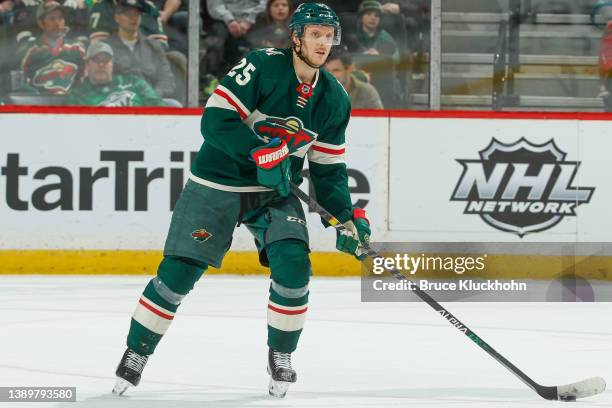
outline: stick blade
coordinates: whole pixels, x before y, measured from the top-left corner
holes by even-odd
[[[570,384],[559,386],[557,388],[557,395],[559,400],[570,401],[577,400],[575,399],[588,397],[596,395],[602,392],[606,389],[606,383],[602,377],[593,377],[581,381]]]

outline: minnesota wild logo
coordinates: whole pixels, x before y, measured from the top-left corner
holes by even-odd
[[[317,134],[305,128],[301,120],[295,117],[282,118],[268,117],[266,119],[256,122],[253,127],[255,131],[266,143],[275,138],[279,138],[285,141],[289,147],[291,154],[304,147],[309,145],[316,139]]]
[[[212,237],[212,234],[207,231],[208,230],[201,228],[203,229],[199,229],[192,232],[191,235],[194,240],[199,242],[202,243],[206,241]]]
[[[107,96],[103,101],[98,104],[98,106],[112,107],[116,107],[131,106],[136,96],[135,92],[125,90],[121,91],[114,92]]]
[[[53,93],[60,94],[66,94],[69,90],[76,78],[78,70],[78,66],[76,64],[59,59],[55,59],[49,64],[36,71],[32,79],[32,84],[36,87],[41,87]]]

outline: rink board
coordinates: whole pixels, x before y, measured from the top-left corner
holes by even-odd
[[[354,115],[347,131],[347,162],[354,205],[366,207],[373,226],[373,239],[380,241],[418,242],[611,242],[612,238],[612,218],[608,214],[612,201],[612,185],[607,178],[612,142],[609,117],[550,115],[552,119],[534,116],[494,117],[444,113],[436,117],[421,113],[378,112],[374,114]],[[0,273],[154,273],[171,216],[171,209],[189,173],[190,160],[201,144],[198,115],[79,114],[67,111],[59,114],[31,114],[9,113],[0,115],[0,126],[13,132],[0,146],[0,189],[4,198],[0,203],[2,230],[0,237],[0,263],[5,266]],[[464,161],[479,161],[481,152],[495,140],[504,145],[516,143],[524,138],[530,146],[554,145],[564,155],[560,162],[574,172],[564,191],[590,190],[588,202],[570,206],[573,214],[561,217],[547,228],[522,235],[498,229],[478,214],[465,213],[466,203],[451,199],[462,177]],[[335,252],[333,231],[323,229],[316,214],[309,213],[308,219],[315,274],[326,275],[360,275],[359,264],[347,256]],[[252,238],[243,226],[236,230],[231,252],[223,264],[223,273],[268,273],[257,265]],[[538,279],[554,277],[569,260],[537,254],[498,254],[499,266],[494,273],[512,276],[512,270],[503,265],[523,262],[537,265]],[[612,253],[581,260],[581,269],[607,280]],[[545,187],[544,194],[549,194],[552,187]]]
[[[612,163],[609,155],[612,150],[612,121],[552,120],[532,120],[518,119],[502,120],[480,119],[429,119],[397,118],[390,123],[389,230],[394,239],[412,241],[569,242],[612,242],[612,218],[608,214],[612,199],[612,185],[606,176]],[[571,179],[566,182],[558,179],[560,189],[570,195],[566,201],[556,201],[561,205],[580,199],[578,191],[588,196],[588,201],[571,206],[576,215],[565,215],[555,224],[549,227],[543,225],[542,230],[522,236],[493,227],[476,214],[466,214],[468,202],[455,197],[464,175],[465,165],[480,167],[488,148],[495,152],[501,149],[519,150],[521,139],[526,149],[543,151],[542,155],[554,152],[564,157],[557,162],[565,167]],[[547,204],[554,202],[550,193],[556,184],[553,175],[547,178],[542,170],[528,174],[534,184],[542,184],[542,197],[532,201]],[[509,178],[521,159],[508,158],[505,179]],[[497,183],[490,177],[490,188],[499,194],[507,184],[503,182]],[[473,201],[494,202],[500,195],[490,200],[484,197],[487,183],[483,181],[481,194]],[[521,204],[519,199],[508,198],[504,201],[512,205]],[[502,161],[490,160],[486,165],[492,166]]]

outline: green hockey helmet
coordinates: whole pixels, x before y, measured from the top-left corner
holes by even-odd
[[[321,25],[334,27],[334,36],[332,45],[340,45],[341,37],[341,29],[339,19],[338,17],[331,7],[320,3],[302,3],[295,11],[289,24],[289,29],[299,37],[303,35],[305,27],[308,25]]]

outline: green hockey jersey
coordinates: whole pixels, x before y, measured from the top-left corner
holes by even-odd
[[[127,75],[115,74],[111,83],[102,85],[93,85],[89,80],[85,80],[82,84],[73,89],[68,98],[69,105],[82,105],[112,107],[137,106],[165,106],[164,102],[151,86],[142,78],[136,75],[129,74]]]
[[[31,37],[19,44],[17,55],[26,80],[26,89],[44,94],[67,95],[73,86],[80,81],[84,73],[84,60],[85,50],[83,44],[65,37],[61,37],[53,44],[42,38],[38,39]]]
[[[256,167],[250,156],[251,149],[266,144],[273,138],[280,138],[286,141],[290,151],[292,182],[300,183],[304,161],[308,157],[310,176],[319,202],[330,211],[342,222],[350,220],[352,206],[350,198],[345,160],[345,132],[350,116],[350,103],[347,93],[335,78],[325,70],[319,69],[312,84],[300,83],[293,67],[291,49],[268,48],[251,52],[235,66],[221,82],[207,102],[201,122],[201,132],[205,140],[192,166],[192,180],[211,187],[227,191],[252,192],[269,190],[257,184]]]

